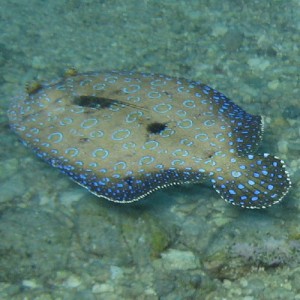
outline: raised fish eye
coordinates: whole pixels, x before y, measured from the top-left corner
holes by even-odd
[[[111,107],[111,105],[116,104],[117,101],[116,101],[112,99],[95,96],[87,95],[88,96],[82,95],[81,96],[75,97],[73,101],[74,104],[79,106],[86,107],[101,109],[103,109]]]

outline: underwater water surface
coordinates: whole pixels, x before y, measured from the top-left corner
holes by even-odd
[[[120,1],[72,0],[44,2],[37,0],[24,1],[15,0],[1,4],[0,33],[1,94],[0,227],[0,299],[7,299],[287,299],[300,299],[300,228],[299,224],[300,200],[299,180],[300,152],[300,82],[299,71],[300,1],[226,1]],[[27,148],[23,146],[10,128],[7,113],[10,103],[23,95],[26,84],[36,81],[48,82],[63,76],[65,68],[76,67],[80,72],[114,70],[112,69],[161,74],[203,82],[223,93],[251,114],[264,116],[264,135],[257,153],[271,153],[283,159],[292,181],[292,187],[281,203],[265,209],[249,210],[229,205],[207,184],[188,184],[160,190],[135,203],[119,204],[96,197],[38,158]]]

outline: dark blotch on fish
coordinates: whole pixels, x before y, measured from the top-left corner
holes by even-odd
[[[151,123],[147,125],[147,131],[150,133],[154,134],[158,134],[162,132],[163,130],[167,128],[167,124],[165,123],[153,122],[155,123]]]

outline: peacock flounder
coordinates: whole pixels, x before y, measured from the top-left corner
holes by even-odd
[[[262,121],[260,116],[255,116],[247,113],[221,93],[208,86],[198,82],[161,75],[130,72],[111,71],[107,72],[72,73],[57,82],[35,86],[23,97],[11,104],[8,114],[12,129],[18,134],[25,145],[30,147],[37,155],[53,166],[57,168],[94,194],[112,201],[125,203],[139,200],[154,191],[175,184],[210,181],[217,192],[228,202],[247,208],[264,208],[279,202],[289,190],[290,182],[283,161],[269,154],[255,154],[262,135]]]

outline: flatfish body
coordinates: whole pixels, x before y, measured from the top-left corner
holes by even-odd
[[[139,200],[154,191],[171,185],[195,182],[211,182],[215,190],[227,201],[235,205],[248,208],[263,208],[279,202],[287,192],[290,186],[289,177],[281,160],[269,154],[255,154],[262,135],[262,117],[249,114],[221,93],[208,86],[198,82],[161,75],[127,72],[111,71],[103,72],[75,73],[60,80],[39,86],[13,102],[8,112],[11,127],[19,136],[25,145],[29,147],[41,158],[67,175],[94,194],[112,201],[125,203]]]

